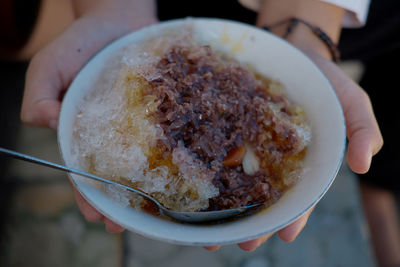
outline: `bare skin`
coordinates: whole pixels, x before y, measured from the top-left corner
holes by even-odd
[[[52,42],[38,53],[32,60],[28,69],[21,116],[22,121],[29,125],[56,129],[58,124],[58,117],[60,109],[60,99],[66,89],[80,69],[91,56],[111,41],[126,33],[156,22],[154,1],[140,0],[123,1],[119,0],[97,0],[76,1],[74,6],[77,19],[72,25]],[[307,29],[300,28],[299,32],[295,31],[292,42],[306,52],[330,79],[339,97],[345,113],[347,124],[349,142],[348,155],[349,164],[356,173],[363,173],[367,171],[372,157],[381,148],[382,140],[368,97],[360,87],[354,83],[334,64],[329,61],[330,56],[324,45],[315,36],[308,33]],[[266,0],[259,16],[258,25],[264,25],[273,23],[279,19],[291,16],[306,16],[305,18],[313,18],[313,14],[320,14],[312,22],[317,25],[324,24],[327,20],[320,21],[325,15],[330,16],[332,26],[328,27],[328,34],[338,31],[343,10],[318,1],[308,0]],[[88,221],[103,221],[107,230],[114,233],[123,232],[123,228],[105,217],[95,209],[73,188],[76,201],[82,213]],[[293,241],[305,226],[312,211],[311,209],[297,220],[288,226],[278,231],[279,238],[289,242]],[[240,248],[246,251],[253,251],[267,240],[273,233],[260,238],[238,244]],[[286,9],[287,6],[294,3],[299,4],[296,9]],[[220,246],[205,247],[211,251],[219,249]],[[311,13],[307,12],[308,8],[315,4]],[[281,15],[272,18],[272,13]],[[305,12],[297,15],[298,11]],[[280,2],[282,6],[275,4]]]
[[[377,260],[378,266],[400,266],[400,228],[399,230],[400,223],[397,212],[396,202],[392,193],[386,190],[382,189],[363,183],[361,185],[361,194],[364,205],[364,213],[369,223],[372,242]]]

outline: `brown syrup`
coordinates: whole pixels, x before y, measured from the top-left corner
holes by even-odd
[[[271,161],[268,155],[258,155],[261,160],[259,165],[273,177],[270,182],[274,190],[278,191],[278,195],[282,195],[291,185],[286,184],[282,178],[284,172],[290,170],[295,170],[299,168],[299,163],[304,159],[306,152],[306,149],[294,156],[286,156],[280,162]],[[144,149],[144,151],[149,163],[149,171],[164,166],[168,168],[170,176],[179,176],[179,168],[172,161],[172,157],[171,152],[166,145],[159,143],[157,146]],[[151,85],[144,78],[128,75],[126,79],[126,82],[135,84],[136,88],[133,90],[126,90],[126,96],[128,106],[146,106],[146,96],[151,96]],[[143,200],[141,207],[144,212],[157,216],[161,215],[157,207],[151,202],[147,200]],[[283,147],[288,146],[289,141],[276,135],[274,129],[264,129],[267,131],[272,132],[272,140],[277,147]],[[271,83],[271,80],[252,70],[254,75],[262,84],[263,89],[268,91]],[[210,223],[212,224],[223,223],[253,214],[264,208],[258,208],[231,219]],[[279,200],[277,199],[271,199],[262,207],[267,207]],[[277,99],[283,98],[282,92],[277,92],[276,96],[272,94],[272,98]],[[128,131],[131,135],[135,133],[136,129],[121,129],[122,132]],[[127,126],[131,125],[131,122],[128,117]],[[148,114],[150,119],[153,114]]]

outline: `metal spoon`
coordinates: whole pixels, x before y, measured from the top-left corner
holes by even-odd
[[[243,213],[251,208],[255,208],[261,206],[261,203],[238,208],[215,211],[187,212],[174,211],[165,207],[153,197],[139,189],[133,188],[107,179],[85,172],[48,161],[10,150],[6,149],[0,147],[0,152],[18,159],[56,169],[72,173],[101,182],[118,186],[125,189],[138,194],[155,204],[159,209],[161,213],[182,222],[195,223],[214,221],[229,218]]]

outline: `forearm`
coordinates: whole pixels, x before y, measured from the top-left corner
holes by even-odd
[[[273,24],[288,18],[295,17],[305,20],[311,24],[320,27],[336,44],[338,41],[340,36],[341,24],[344,13],[344,9],[340,7],[317,0],[264,0],[258,15],[257,24],[260,27]],[[326,58],[331,59],[331,54],[327,45],[322,41],[306,26],[299,23],[287,37],[287,40],[304,51],[312,51]],[[287,25],[278,26],[270,30],[281,37],[286,31]]]

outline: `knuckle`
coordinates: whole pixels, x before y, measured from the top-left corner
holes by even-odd
[[[23,105],[22,109],[21,107],[20,117],[21,121],[26,124],[30,126],[42,126],[40,123],[40,114],[42,114],[41,109],[41,107],[36,105]]]
[[[34,123],[33,114],[31,110],[25,106],[23,105],[21,109],[20,116],[21,121],[26,124],[31,125]]]

